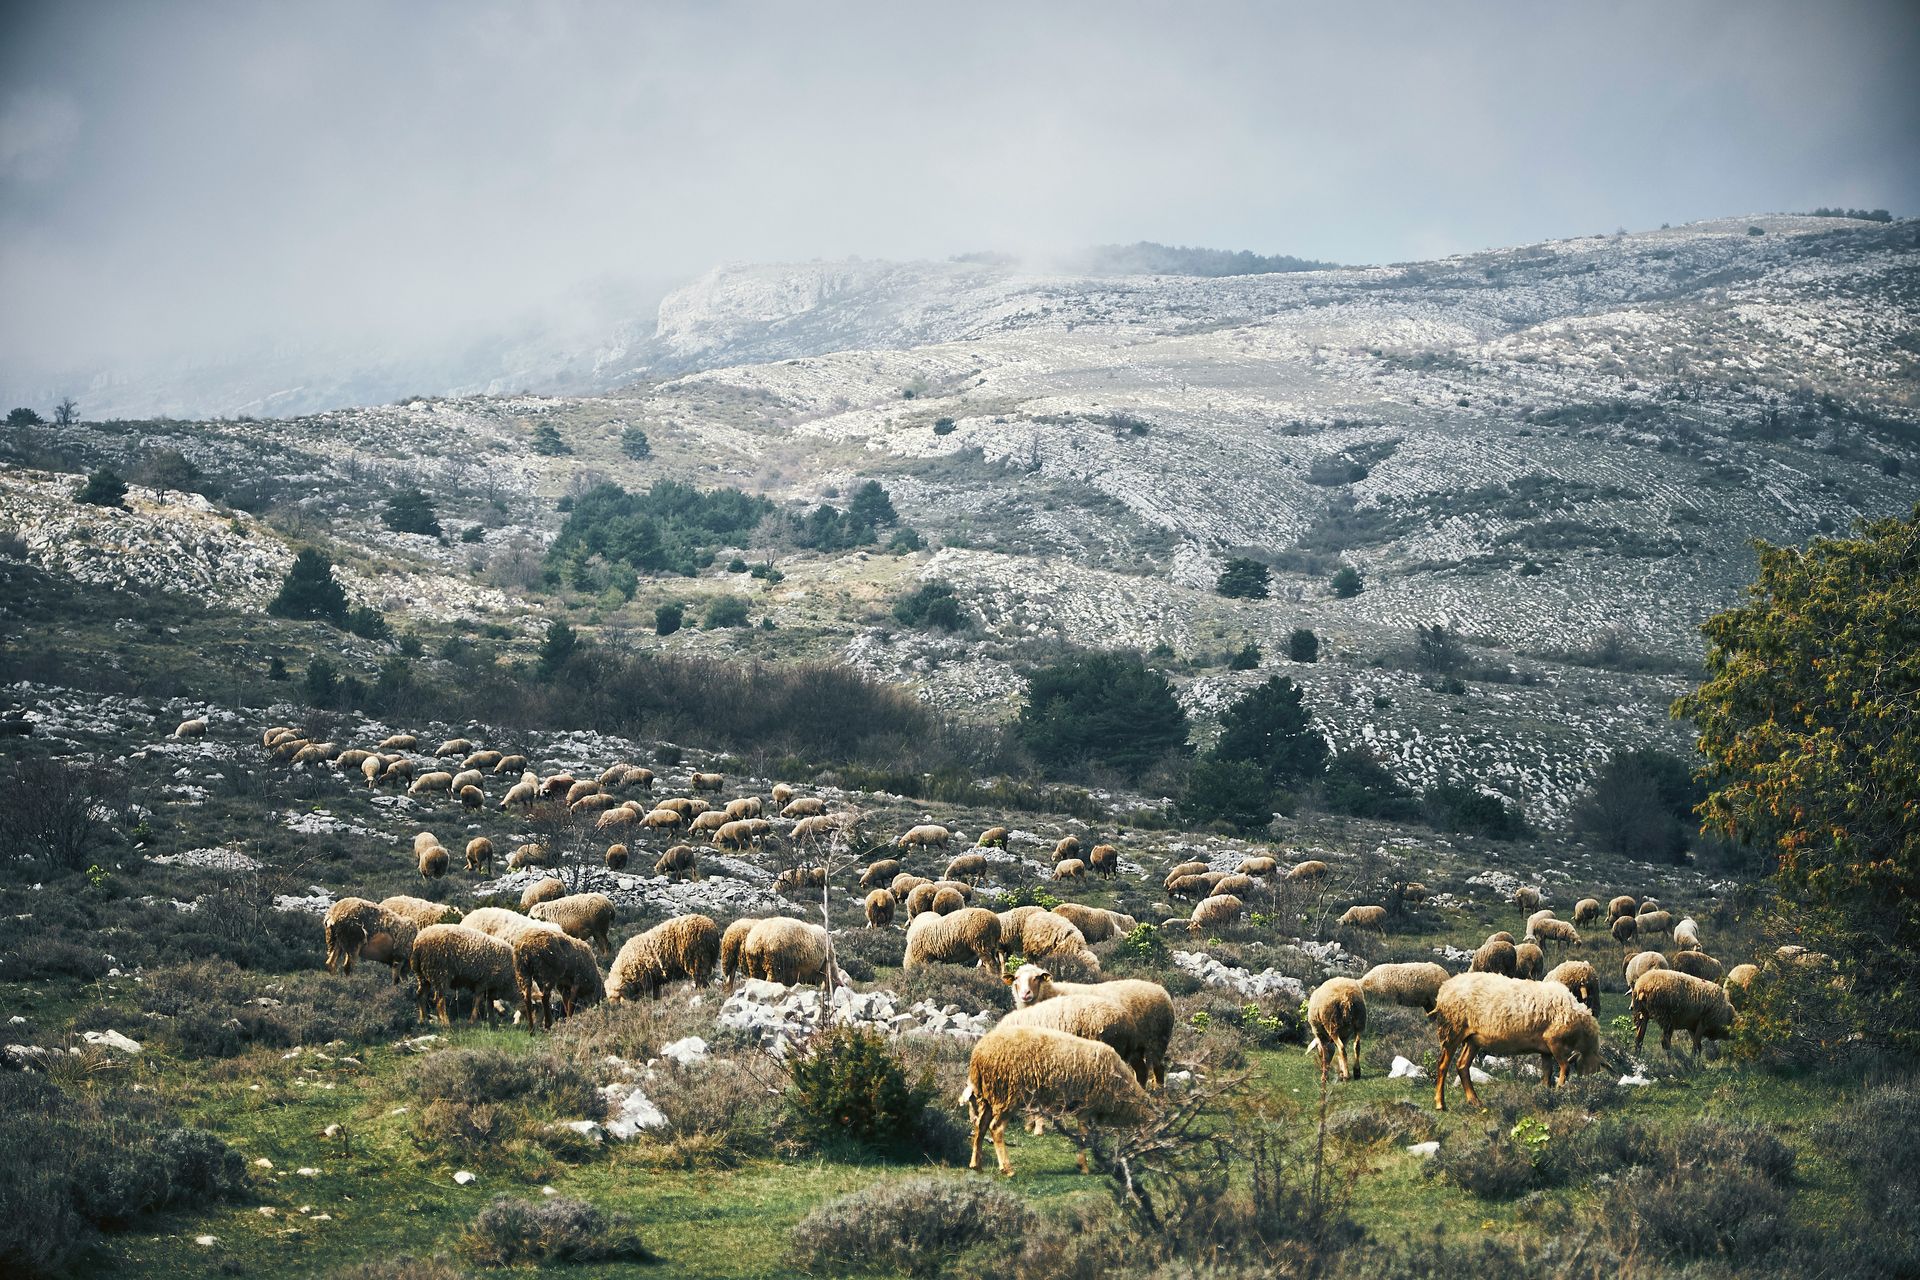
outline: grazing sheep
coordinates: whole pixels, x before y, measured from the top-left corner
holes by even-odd
[[[1048,969],[1025,962],[1008,981],[1017,1009],[1032,1006],[1060,996],[1095,996],[1118,1004],[1128,1012],[1134,1025],[1131,1046],[1118,1050],[1134,1069],[1141,1084],[1164,1082],[1168,1051],[1176,1019],[1172,998],[1161,984],[1139,979],[1123,979],[1083,983],[1057,981]]]
[[[1629,991],[1643,974],[1654,970],[1668,967],[1665,957],[1659,951],[1643,950],[1628,958],[1623,965],[1624,979]]]
[[[897,905],[890,892],[883,888],[874,888],[864,898],[865,917],[870,928],[884,928],[890,926],[894,917]]]
[[[1053,875],[1054,880],[1077,880],[1083,878],[1086,870],[1086,865],[1084,861],[1078,858],[1067,858],[1059,861],[1055,864]]]
[[[823,886],[826,882],[826,868],[816,865],[802,865],[783,869],[775,878],[774,887],[776,892],[795,893]]]
[[[1103,1044],[1115,1051],[1132,1072],[1138,1085],[1146,1086],[1152,1074],[1155,1049],[1144,1032],[1139,1012],[1128,1000],[1109,995],[1097,984],[1068,984],[1078,989],[1071,994],[1063,990],[1052,991],[1052,998],[1022,1005],[1001,1018],[995,1028],[1041,1027]]]
[[[329,742],[309,744],[301,748],[292,755],[292,763],[299,765],[331,761],[340,750],[336,744]]]
[[[1046,909],[1035,905],[1023,905],[996,913],[1001,925],[1001,935],[1004,949],[1015,950],[1024,929],[1026,920]]]
[[[1533,934],[1537,924],[1543,921],[1554,919],[1556,914],[1550,909],[1542,909],[1532,913],[1527,920],[1526,932],[1529,936]]]
[[[1286,878],[1290,881],[1302,883],[1316,882],[1329,874],[1329,868],[1326,863],[1316,860],[1309,860],[1297,864],[1289,870]]]
[[[1445,968],[1434,962],[1376,964],[1363,975],[1360,985],[1367,1000],[1431,1011],[1440,986],[1451,976]]]
[[[457,789],[457,797],[463,808],[477,810],[483,806],[486,798],[481,788],[475,785],[467,785]]]
[[[1006,849],[1011,830],[1005,826],[993,826],[982,831],[976,842],[976,847]]]
[[[712,832],[711,843],[714,847],[721,848],[744,849],[757,842],[758,832],[752,820],[728,820]]]
[[[420,775],[409,788],[408,795],[419,795],[437,791],[450,791],[453,776],[450,772],[436,771]]]
[[[679,809],[665,807],[655,807],[642,818],[639,825],[645,828],[671,830],[687,824],[690,820]]]
[[[1088,947],[1086,938],[1074,923],[1065,917],[1046,910],[1024,916],[1018,936],[1001,935],[1002,946],[1009,951],[1016,950],[1029,961],[1043,965],[1051,972],[1058,972],[1064,967],[1069,967],[1086,976],[1098,975],[1100,963]]]
[[[417,999],[421,1020],[429,1020],[434,1009],[447,1024],[452,1022],[449,997],[460,992],[470,993],[473,1000],[470,1020],[477,1021],[483,1011],[490,1026],[495,1020],[495,1000],[511,1002],[519,995],[512,943],[462,924],[436,924],[418,932],[410,961],[418,984]]]
[[[1469,971],[1491,973],[1508,977],[1514,977],[1517,959],[1515,946],[1512,942],[1491,938],[1477,949],[1471,961]]]
[[[763,803],[758,797],[749,796],[732,800],[724,806],[723,813],[729,819],[757,818],[763,815]]]
[[[457,794],[462,788],[468,786],[483,787],[486,775],[477,769],[466,769],[455,773],[449,786],[449,790]]]
[[[1278,874],[1277,860],[1272,857],[1261,855],[1242,859],[1237,868],[1238,872],[1245,875],[1264,878],[1272,878]]]
[[[1070,834],[1062,838],[1056,843],[1053,856],[1057,862],[1061,860],[1079,858],[1082,851],[1082,845],[1078,836]]]
[[[915,889],[934,883],[927,878],[903,872],[894,877],[889,887],[897,902],[906,903]]]
[[[521,782],[510,787],[503,798],[499,808],[504,811],[517,804],[531,806],[539,795],[537,783]]]
[[[1197,901],[1211,895],[1213,880],[1206,874],[1188,874],[1175,879],[1166,888],[1170,896],[1184,900]]]
[[[508,870],[518,870],[530,866],[546,866],[548,856],[545,847],[537,843],[530,842],[516,847],[508,856],[507,863]]]
[[[952,858],[942,876],[946,879],[975,881],[986,878],[989,872],[989,864],[983,854],[969,853]]]
[[[896,859],[881,859],[873,862],[863,871],[859,881],[859,887],[863,889],[886,888],[901,871],[901,863]]]
[[[674,917],[626,940],[609,968],[607,986],[610,999],[655,998],[670,981],[690,980],[697,989],[705,986],[723,956],[723,934],[715,921],[700,913]],[[732,959],[738,961],[741,942],[755,926],[769,921],[737,921],[727,932],[732,936],[738,930]],[[733,980],[729,970],[728,987]]]
[[[559,925],[568,935],[591,943],[604,955],[611,955],[610,931],[615,919],[615,903],[605,895],[595,892],[573,894],[536,903],[529,908],[527,913],[532,919]]]
[[[1110,1046],[1047,1028],[1018,1026],[992,1030],[973,1047],[963,1099],[967,1103],[973,1130],[971,1169],[979,1169],[982,1133],[992,1138],[1001,1174],[1013,1176],[1004,1136],[1006,1121],[1016,1110],[1069,1112],[1084,1122],[1131,1125],[1143,1122],[1150,1113],[1150,1103],[1132,1071]]]
[[[1537,922],[1529,931],[1527,940],[1537,943],[1552,942],[1573,945],[1581,944],[1581,936],[1570,923],[1553,918]]]
[[[1530,912],[1537,910],[1542,904],[1543,899],[1540,891],[1534,888],[1522,886],[1514,891],[1514,903],[1520,910]]]
[[[1643,911],[1636,918],[1636,926],[1639,937],[1659,936],[1670,933],[1673,923],[1673,917],[1666,911]]]
[[[636,824],[640,816],[634,809],[624,806],[610,807],[600,814],[595,824],[597,830],[615,830]]]
[[[1759,967],[1750,963],[1742,963],[1734,967],[1726,973],[1723,985],[1728,994],[1729,1000],[1737,1009],[1743,998],[1750,993],[1751,985],[1759,975]]]
[[[1602,905],[1597,899],[1589,897],[1581,899],[1576,903],[1573,913],[1572,920],[1576,926],[1585,924],[1598,919],[1602,911]]]
[[[1061,903],[1053,908],[1053,913],[1062,917],[1078,928],[1088,943],[1098,943],[1112,937],[1128,935],[1137,925],[1135,918],[1115,911],[1072,903]]]
[[[651,769],[636,766],[626,769],[617,781],[617,785],[624,790],[640,790],[651,791],[656,777]]]
[[[1660,903],[1654,898],[1649,897],[1642,900],[1639,907],[1639,913],[1644,914],[1662,909]]]
[[[1403,903],[1413,905],[1424,903],[1431,895],[1431,890],[1422,883],[1413,881],[1399,882],[1395,887]]]
[[[1569,960],[1558,965],[1547,973],[1543,981],[1563,985],[1595,1015],[1599,1014],[1601,997],[1598,974],[1589,962],[1578,960]]]
[[[1163,887],[1169,891],[1180,881],[1192,876],[1202,875],[1210,869],[1205,861],[1186,861],[1175,866],[1169,870],[1163,880]]]
[[[526,755],[503,755],[493,766],[491,771],[497,775],[508,775],[522,772],[526,769],[528,762]]]
[[[802,797],[787,801],[779,812],[780,817],[790,819],[824,816],[826,812],[825,802],[817,797]]]
[[[563,800],[570,807],[586,797],[603,793],[601,784],[594,780],[576,780],[567,789]]]
[[[465,756],[475,749],[474,743],[465,738],[455,738],[442,743],[440,747],[433,753],[437,758],[445,758],[455,756]]]
[[[1673,969],[1656,969],[1641,976],[1633,985],[1629,1006],[1635,1025],[1635,1050],[1640,1049],[1648,1022],[1657,1022],[1662,1029],[1661,1046],[1671,1055],[1673,1031],[1684,1030],[1692,1034],[1694,1054],[1699,1055],[1703,1039],[1724,1039],[1730,1034],[1736,1014],[1725,990],[1716,983]]]
[[[1545,970],[1543,950],[1533,941],[1523,941],[1515,946],[1515,959],[1514,978],[1538,981]]]
[[[629,858],[629,847],[623,843],[615,843],[608,846],[604,856],[604,863],[607,869],[613,871],[621,871],[627,866]]]
[[[1239,873],[1229,873],[1215,878],[1210,891],[1215,895],[1230,895],[1245,898],[1253,896],[1259,886],[1253,878]]]
[[[896,847],[904,849],[911,847],[925,848],[934,847],[944,849],[949,846],[951,834],[946,827],[936,824],[921,824],[913,827],[899,837],[896,842]]]
[[[696,772],[690,776],[690,789],[697,791],[719,791],[724,786],[724,777],[721,773],[703,772]]]
[[[552,997],[559,995],[563,1016],[572,1017],[576,1010],[601,1002],[606,994],[603,980],[591,948],[573,937],[536,931],[525,935],[513,944],[515,973],[524,1015],[530,1031],[535,1025],[534,992],[539,991],[540,1024],[550,1031],[553,1024]]]
[[[682,844],[669,847],[655,861],[653,871],[655,875],[664,876],[671,882],[694,878],[698,863],[697,851],[691,845]]]
[[[789,833],[790,839],[797,845],[809,844],[817,841],[830,840],[844,829],[844,819],[842,815],[821,814],[801,818],[795,822]],[[897,866],[896,860],[882,860],[892,862]]]
[[[442,845],[442,841],[434,833],[427,831],[417,832],[413,840],[413,851],[416,855],[436,846]]]
[[[1243,899],[1229,895],[1213,895],[1205,898],[1195,906],[1187,923],[1189,931],[1197,932],[1230,924],[1238,919],[1244,908]]]
[[[984,908],[964,907],[946,915],[927,912],[913,917],[907,930],[903,969],[913,969],[936,963],[976,964],[988,970],[997,970],[1002,939],[998,915]]]
[[[556,923],[536,921],[522,913],[499,907],[482,907],[466,913],[459,923],[463,926],[501,939],[510,945],[529,931],[538,930],[562,932]]]
[[[1633,942],[1636,938],[1638,926],[1636,916],[1630,914],[1616,917],[1610,927],[1611,936],[1623,945]]]
[[[1488,935],[1487,942],[1504,942],[1510,944],[1516,944],[1517,940],[1511,932],[1501,930]]]
[[[409,751],[414,749],[419,745],[417,736],[410,734],[395,734],[384,739],[378,744],[377,749],[383,752],[400,751]]]
[[[967,900],[964,895],[949,887],[937,887],[929,909],[936,914],[945,915],[951,914],[967,905]]]
[[[793,799],[796,793],[792,786],[783,782],[773,784],[768,795],[774,804],[784,805]]]
[[[312,745],[312,740],[304,737],[281,738],[272,749],[272,754],[277,761],[288,761],[294,759],[298,753]]]
[[[450,864],[450,853],[443,847],[437,845],[418,854],[417,859],[418,872],[423,879],[436,879],[446,875]]]
[[[540,791],[543,796],[551,796],[567,792],[578,781],[571,773],[559,772],[538,780]]]
[[[575,814],[602,813],[617,811],[629,811],[612,796],[603,792],[594,792],[568,804],[569,811]]]
[[[775,917],[757,922],[742,940],[740,951],[741,964],[748,976],[786,985],[826,984],[830,954],[830,940],[826,930],[817,925],[786,917]],[[929,916],[930,920],[953,919]]]
[[[565,883],[557,877],[547,877],[530,884],[523,892],[520,899],[520,911],[527,914],[536,904],[556,900],[566,895]]]
[[[733,821],[723,810],[716,809],[701,813],[693,819],[688,828],[691,833],[709,833],[717,830]]]
[[[180,739],[205,737],[208,727],[208,722],[206,718],[194,718],[181,722],[176,728],[173,736]]]
[[[380,783],[396,786],[413,777],[415,770],[415,763],[411,759],[403,757],[388,761],[380,776]],[[448,781],[452,780],[450,774],[444,774]]]
[[[1356,905],[1348,908],[1336,923],[1340,928],[1371,929],[1384,935],[1386,922],[1388,915],[1386,907],[1377,905]]]
[[[1607,905],[1607,913],[1610,921],[1619,919],[1623,916],[1633,916],[1637,914],[1639,907],[1638,900],[1630,895],[1620,895],[1611,899]]]
[[[1450,978],[1440,989],[1430,1018],[1439,1036],[1441,1053],[1436,1073],[1435,1109],[1445,1110],[1445,1085],[1449,1065],[1455,1070],[1469,1102],[1479,1104],[1470,1075],[1474,1058],[1483,1052],[1504,1055],[1534,1053],[1542,1056],[1543,1075],[1548,1085],[1555,1084],[1555,1066],[1559,1083],[1564,1084],[1570,1071],[1592,1072],[1601,1065],[1599,1030],[1594,1014],[1577,1000],[1568,988],[1557,983],[1528,982],[1489,972],[1471,972]]]
[[[730,993],[736,978],[743,970],[741,952],[745,939],[755,925],[761,922],[759,918],[741,918],[730,923],[722,933],[719,948],[719,962],[726,989]]]
[[[1682,950],[1675,953],[1668,964],[1676,971],[1719,984],[1726,974],[1720,962],[1703,952],[1695,950]]]
[[[908,894],[904,901],[909,920],[932,911],[934,900],[939,891],[935,885],[929,881],[915,886]]]
[[[397,985],[401,968],[408,963],[418,927],[412,919],[385,906],[363,898],[350,897],[337,900],[328,910],[322,926],[326,949],[325,968],[350,975],[355,958],[363,958],[372,963],[386,963],[392,968],[392,982]]]
[[[1362,984],[1349,977],[1335,977],[1327,980],[1314,990],[1308,1001],[1308,1024],[1319,1059],[1322,1084],[1326,1081],[1329,1065],[1337,1055],[1342,1080],[1351,1080],[1359,1076],[1359,1046],[1366,1024],[1366,1002]]]
[[[1119,852],[1116,846],[1104,843],[1095,845],[1089,850],[1086,861],[1090,870],[1110,879],[1118,875]]]
[[[1690,917],[1685,917],[1674,927],[1672,933],[1673,946],[1683,950],[1701,950],[1697,921]]]
[[[335,767],[343,772],[350,771],[361,771],[366,761],[374,756],[373,752],[363,749],[354,748],[341,752],[332,761]]]
[[[394,895],[382,900],[379,905],[384,909],[409,920],[419,929],[433,924],[458,922],[461,913],[457,908],[441,903],[406,895]]]
[[[622,761],[614,764],[603,770],[596,780],[604,787],[614,786],[630,767],[630,763]]]
[[[371,755],[362,761],[359,767],[368,787],[371,788],[377,785],[388,762],[378,755]]]

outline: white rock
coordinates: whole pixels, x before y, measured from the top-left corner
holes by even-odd
[[[218,1239],[215,1235],[199,1235],[195,1237],[195,1243],[202,1247],[211,1247],[218,1243]]]
[[[1476,1066],[1469,1069],[1470,1080],[1477,1085],[1491,1084],[1493,1078]]]
[[[1435,1141],[1426,1141],[1407,1145],[1405,1149],[1410,1153],[1422,1158],[1431,1158],[1438,1153],[1439,1143]]]
[[[459,1185],[463,1186],[468,1185],[477,1180],[477,1175],[469,1171],[462,1170],[456,1172],[453,1176],[453,1180]]]
[[[606,1132],[613,1138],[623,1141],[633,1138],[642,1130],[662,1127],[668,1122],[664,1114],[638,1087],[627,1090],[619,1086],[609,1086],[602,1091],[603,1095],[616,1102],[612,1116],[605,1124]]]
[[[604,1141],[607,1131],[602,1125],[595,1121],[583,1120],[565,1122],[563,1127],[596,1143]]]
[[[129,1054],[138,1054],[142,1052],[142,1046],[137,1042],[114,1030],[83,1032],[83,1038],[87,1043],[112,1049]]]
[[[709,1055],[709,1043],[699,1036],[690,1036],[662,1046],[661,1055],[684,1067],[692,1063],[705,1060]]]
[[[317,1168],[313,1167],[301,1167],[295,1171],[298,1176],[309,1177],[318,1177],[321,1171]]]
[[[270,1170],[274,1167],[270,1159],[263,1157],[254,1160],[254,1165],[259,1168]]]
[[[1645,1075],[1643,1071],[1637,1069],[1634,1073],[1622,1076],[1617,1083],[1621,1086],[1636,1087],[1644,1087],[1652,1085],[1654,1081]]]
[[[1426,1079],[1428,1074],[1423,1067],[1402,1056],[1396,1055],[1390,1067],[1389,1078],[1416,1080]]]

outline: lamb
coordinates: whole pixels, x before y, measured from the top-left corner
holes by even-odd
[[[1322,1084],[1326,1081],[1330,1063],[1337,1055],[1342,1080],[1356,1079],[1359,1074],[1359,1045],[1366,1023],[1366,1003],[1362,983],[1348,977],[1335,977],[1323,982],[1310,996],[1308,1004],[1308,1023],[1318,1054]]]
[[[903,969],[914,969],[936,963],[974,963],[988,970],[997,970],[1001,940],[1000,921],[995,913],[984,908],[966,907],[947,915],[924,913],[913,917],[907,930]]]
[[[1547,1084],[1556,1083],[1550,1065],[1557,1066],[1558,1082],[1564,1084],[1571,1069],[1590,1073],[1601,1065],[1599,1029],[1595,1015],[1577,1000],[1568,988],[1557,983],[1529,982],[1489,972],[1471,972],[1450,978],[1440,989],[1430,1018],[1439,1036],[1441,1053],[1436,1073],[1435,1109],[1445,1110],[1446,1074],[1451,1064],[1470,1103],[1479,1104],[1471,1077],[1473,1059],[1482,1053],[1506,1054],[1539,1053]]]
[[[546,877],[531,884],[523,891],[520,901],[520,909],[522,913],[530,912],[533,907],[542,903],[556,900],[566,895],[565,883],[557,877]]]
[[[1677,970],[1657,969],[1642,975],[1633,985],[1629,1006],[1636,1028],[1635,1049],[1640,1049],[1648,1022],[1657,1022],[1662,1028],[1661,1046],[1671,1055],[1673,1031],[1683,1029],[1692,1035],[1695,1057],[1699,1055],[1703,1039],[1724,1039],[1730,1034],[1736,1014],[1726,992],[1718,984]]]
[[[1384,906],[1374,905],[1356,905],[1348,908],[1336,923],[1342,928],[1370,929],[1384,934],[1388,911]]]
[[[1088,976],[1097,975],[1100,970],[1099,961],[1088,947],[1086,938],[1074,923],[1065,917],[1047,910],[1028,915],[1022,920],[1020,933],[1015,937],[1000,935],[1006,950],[1016,949],[1030,961],[1044,964],[1053,972],[1064,966],[1069,966]]]
[[[1520,910],[1530,912],[1537,910],[1542,904],[1543,899],[1540,891],[1534,888],[1522,886],[1514,891],[1514,902]]]
[[[719,947],[719,962],[726,989],[730,993],[736,977],[743,969],[741,952],[745,939],[755,925],[761,922],[759,918],[741,918],[730,923],[722,934]]]
[[[936,824],[921,824],[911,828],[896,840],[896,846],[903,849],[910,847],[925,848],[929,847],[948,848],[951,834],[946,827]]]
[[[859,881],[859,887],[863,889],[873,889],[889,886],[894,877],[900,874],[902,864],[896,859],[881,859],[873,862],[863,871]]]
[[[1561,963],[1547,973],[1543,981],[1564,986],[1583,1004],[1597,1016],[1600,1011],[1601,995],[1598,974],[1589,962],[1578,960],[1570,960]]]
[[[949,887],[936,887],[930,908],[933,913],[940,915],[949,915],[967,905],[967,900],[961,893]]]
[[[1491,938],[1477,949],[1471,961],[1469,971],[1489,973],[1510,977],[1514,976],[1517,961],[1516,948],[1511,942]]]
[[[382,900],[379,905],[384,909],[413,922],[416,929],[439,923],[452,923],[458,921],[460,914],[458,909],[445,904],[406,895],[394,895]]]
[[[1620,895],[1611,899],[1607,906],[1607,913],[1610,921],[1619,919],[1623,916],[1633,916],[1638,914],[1638,900],[1629,895]]]
[[[615,918],[615,903],[604,894],[588,892],[573,894],[534,904],[527,912],[531,919],[559,925],[568,935],[592,943],[602,955],[611,955],[610,931]]]
[[[734,799],[726,804],[723,811],[725,818],[732,819],[758,818],[763,815],[763,803],[758,797],[751,796]]]
[[[460,922],[461,926],[502,940],[510,945],[527,932],[537,930],[552,932],[562,932],[559,926],[550,922],[536,921],[526,915],[503,908],[483,907],[467,913]]]
[[[822,816],[826,813],[824,801],[816,797],[804,797],[789,800],[778,813],[780,817],[789,819]]]
[[[606,994],[603,980],[591,949],[573,937],[533,931],[519,939],[513,946],[516,979],[525,1019],[531,1031],[535,1023],[534,991],[539,990],[541,1022],[550,1031],[553,1023],[552,997],[559,995],[563,1016],[571,1017],[576,1010],[601,1002]]]
[[[1068,858],[1057,861],[1052,876],[1056,880],[1077,880],[1083,878],[1086,870],[1086,864],[1081,858]]]
[[[349,975],[355,958],[363,958],[372,963],[386,963],[392,968],[392,982],[397,985],[401,968],[408,963],[418,926],[411,919],[364,898],[348,897],[336,901],[328,910],[322,927],[326,948],[325,968]]]
[[[1131,1071],[1112,1047],[1047,1028],[1016,1026],[991,1031],[974,1046],[969,1064],[967,1089],[962,1093],[973,1128],[972,1169],[978,1169],[982,1134],[991,1136],[1001,1173],[1010,1178],[1013,1173],[1004,1138],[1005,1123],[1014,1110],[1070,1112],[1085,1122],[1140,1124],[1150,1115],[1150,1103]]]
[[[722,932],[716,922],[701,913],[673,917],[627,940],[609,967],[607,985],[610,1000],[631,1000],[641,997],[656,998],[665,984],[686,978],[697,988],[705,987],[723,954]],[[737,921],[727,932],[742,939],[761,921]]]
[[[1119,852],[1116,846],[1104,843],[1095,845],[1088,853],[1086,861],[1089,869],[1094,872],[1110,879],[1118,875]]]
[[[1636,915],[1628,914],[1614,918],[1609,931],[1615,940],[1623,945],[1627,944],[1635,940],[1638,927]]]
[[[969,852],[953,858],[949,863],[942,878],[956,880],[975,880],[987,878],[989,865],[984,855]]]
[[[509,870],[518,870],[530,866],[544,866],[547,861],[547,851],[541,844],[529,842],[516,847],[508,856],[507,863]]]
[[[669,847],[655,861],[653,871],[655,875],[664,876],[671,882],[693,878],[697,870],[697,853],[693,846],[682,844]]]
[[[176,727],[173,736],[180,739],[205,737],[208,727],[208,720],[203,717],[185,720]]]
[[[1078,858],[1082,850],[1082,844],[1078,837],[1070,834],[1062,838],[1056,843],[1053,855],[1056,861]]]
[[[1715,959],[1698,950],[1682,950],[1675,953],[1668,964],[1673,970],[1719,984],[1725,975],[1723,966]]]
[[[1290,881],[1302,883],[1312,883],[1324,878],[1329,872],[1329,866],[1322,861],[1311,860],[1301,862],[1290,869],[1286,878]]]
[[[1363,976],[1361,982],[1362,991],[1368,1000],[1431,1011],[1440,986],[1450,977],[1448,971],[1439,964],[1430,962],[1374,964]]]
[[[1527,941],[1537,942],[1555,942],[1564,944],[1579,945],[1581,941],[1580,935],[1570,923],[1556,919],[1550,918],[1538,922],[1529,932]]]
[[[1230,924],[1238,919],[1244,907],[1243,899],[1229,895],[1213,895],[1205,898],[1195,906],[1188,922],[1190,932],[1197,932]]]
[[[450,863],[450,853],[443,847],[436,845],[417,854],[417,869],[422,879],[434,879],[446,876]]]
[[[455,756],[464,756],[475,749],[474,743],[465,738],[455,738],[442,743],[440,747],[433,753],[437,758],[445,758]]]
[[[1171,892],[1176,883],[1188,877],[1204,874],[1209,868],[1205,861],[1187,861],[1179,864],[1169,870],[1163,880],[1163,887]]]
[[[492,773],[503,776],[521,772],[526,769],[528,762],[526,755],[504,755],[492,766]]]
[[[1672,932],[1673,943],[1676,948],[1687,950],[1701,950],[1697,921],[1690,917],[1685,917],[1675,926]]]
[[[453,776],[450,772],[437,771],[420,775],[409,788],[408,795],[419,795],[437,791],[450,791]]]
[[[896,904],[890,892],[882,888],[875,888],[866,895],[864,902],[866,920],[870,928],[884,928],[890,926],[895,914]]]
[[[1168,1051],[1176,1019],[1172,998],[1161,984],[1139,979],[1125,979],[1083,983],[1056,981],[1048,969],[1029,963],[1021,965],[1009,982],[1017,1009],[1028,1007],[1062,996],[1095,996],[1115,1003],[1129,1012],[1133,1025],[1131,1045],[1119,1051],[1135,1070],[1140,1084],[1164,1082]]]
[[[1265,855],[1244,858],[1237,867],[1239,873],[1254,877],[1271,878],[1277,875],[1278,869],[1277,859]]]
[[[976,847],[985,848],[998,848],[1004,851],[1007,847],[1010,831],[1007,826],[993,826],[982,831],[976,842]]]
[[[718,791],[724,786],[724,777],[721,773],[705,772],[696,772],[690,776],[690,789],[697,791]]]
[[[1544,971],[1544,953],[1538,945],[1531,941],[1523,941],[1515,947],[1515,966],[1513,976],[1519,979],[1538,981]]]
[[[1062,916],[1078,928],[1088,943],[1102,942],[1109,938],[1129,934],[1138,925],[1134,917],[1110,910],[1072,903],[1061,903],[1053,908],[1053,913]]]
[[[741,964],[749,976],[787,985],[826,984],[830,959],[830,939],[825,929],[817,925],[786,917],[776,917],[758,921],[742,940],[740,951]],[[928,916],[927,920],[949,920],[954,918]],[[835,973],[836,980],[843,980],[843,976]]]
[[[929,879],[903,872],[895,876],[890,885],[890,890],[897,902],[906,903],[913,891],[920,887],[933,884]]]
[[[1646,972],[1668,967],[1665,957],[1659,951],[1641,951],[1625,961],[1623,967],[1624,978],[1629,991]]]
[[[1572,921],[1577,926],[1586,924],[1596,920],[1601,916],[1602,905],[1597,899],[1589,897],[1581,899],[1576,903],[1573,913]]]
[[[383,752],[408,751],[415,749],[418,745],[418,737],[410,734],[394,734],[384,739],[378,744],[377,749]]]
[[[470,1018],[476,1022],[484,1009],[489,1026],[495,1021],[495,1000],[512,1001],[519,991],[512,944],[463,924],[436,924],[418,932],[410,961],[417,980],[419,1013],[422,1021],[430,1019],[430,1009],[437,1009],[443,1021],[452,1022],[448,996],[467,991],[474,998]]]
[[[623,870],[627,865],[630,853],[628,845],[622,843],[613,843],[607,849],[604,856],[604,863],[607,869],[613,871]]]

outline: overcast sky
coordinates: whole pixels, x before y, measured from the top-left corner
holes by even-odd
[[[923,256],[1149,239],[1364,263],[1716,216],[1841,204],[1920,211],[1920,5],[1904,3],[1403,4],[521,4],[169,3],[4,3],[0,15],[0,362],[60,369],[217,352],[255,341],[429,342],[502,327],[606,279],[687,277],[722,261]]]

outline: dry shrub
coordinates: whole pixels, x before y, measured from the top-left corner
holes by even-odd
[[[526,1201],[500,1195],[481,1211],[468,1229],[464,1241],[467,1251],[484,1265],[502,1266],[525,1262],[540,1264],[552,1262],[572,1263],[617,1260],[647,1260],[650,1256],[624,1218],[607,1216],[591,1203],[567,1197],[552,1197],[539,1201]]]
[[[796,1267],[809,1274],[834,1275],[871,1271],[922,1277],[939,1276],[971,1251],[988,1250],[1005,1254],[1017,1249],[1036,1221],[1033,1213],[1018,1196],[977,1178],[921,1178],[879,1184],[829,1202],[811,1212],[791,1231],[790,1257]],[[987,1269],[982,1257],[968,1256],[966,1273]]]

